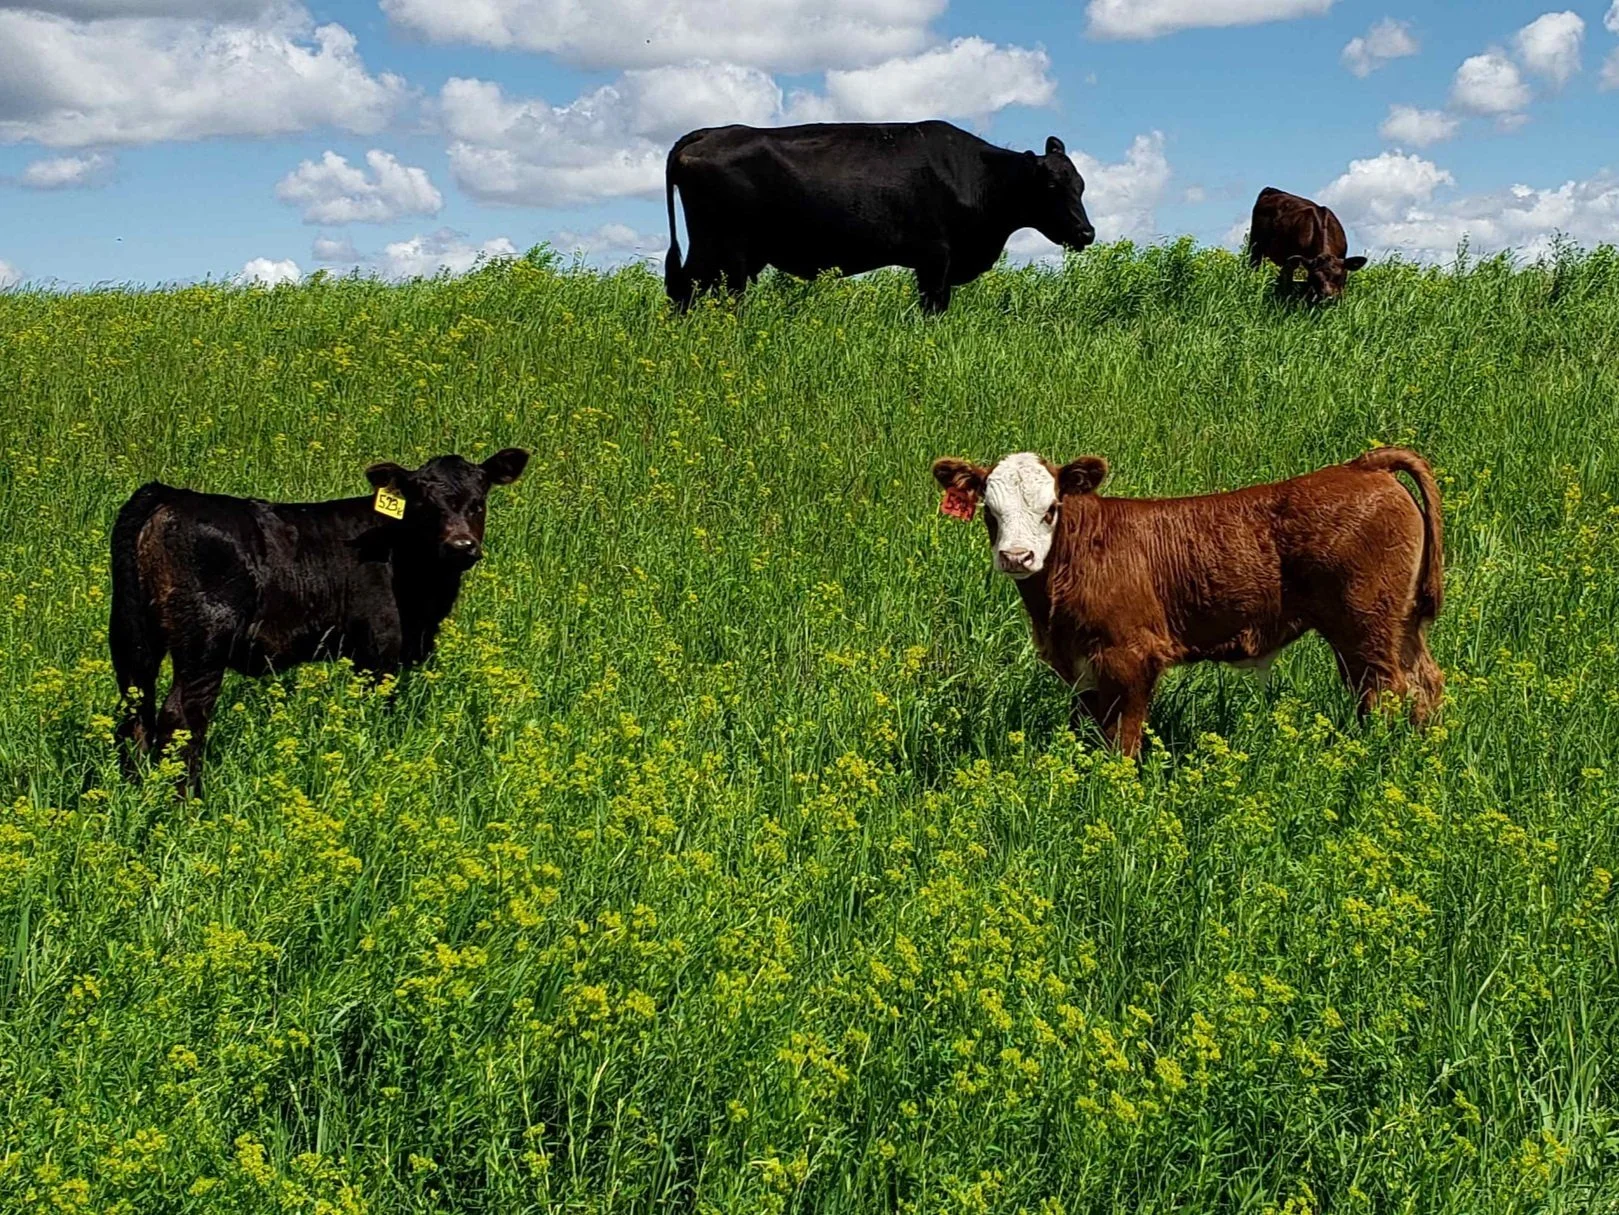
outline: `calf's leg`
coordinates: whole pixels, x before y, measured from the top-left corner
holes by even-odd
[[[134,777],[134,752],[144,753],[151,748],[156,729],[156,683],[166,646],[159,627],[142,606],[115,601],[109,629],[109,640],[113,668],[120,692],[121,719],[115,733],[121,766],[127,777]]]
[[[181,754],[185,769],[180,792],[200,792],[201,763],[207,730],[221,688],[225,670],[223,661],[190,661],[177,658],[173,683],[158,718],[157,738],[159,747],[166,750],[174,740],[176,732],[183,729],[189,734]]]
[[[1151,698],[1161,671],[1160,667],[1152,661],[1118,656],[1106,656],[1096,664],[1097,684],[1096,697],[1103,729],[1110,743],[1126,756],[1138,756]]]

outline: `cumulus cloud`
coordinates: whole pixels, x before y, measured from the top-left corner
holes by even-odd
[[[1365,35],[1357,36],[1344,46],[1340,57],[1348,69],[1356,76],[1364,78],[1394,59],[1418,54],[1420,47],[1407,22],[1386,18],[1371,27]]]
[[[1483,53],[1466,59],[1456,72],[1451,91],[1452,105],[1465,112],[1509,121],[1527,106],[1531,98],[1531,90],[1523,80],[1516,65],[1500,48],[1492,48]]]
[[[354,36],[338,24],[315,26],[301,9],[283,9],[264,24],[243,25],[151,18],[82,22],[35,11],[0,10],[0,144],[30,139],[46,145],[74,147],[198,139],[211,136],[268,136],[329,125],[367,134],[381,128],[407,96],[404,83],[398,76],[369,74],[357,53]]]
[[[103,186],[109,179],[115,164],[114,156],[98,152],[85,155],[74,155],[36,160],[26,166],[18,180],[23,187],[41,190],[54,190]]]
[[[1524,67],[1551,82],[1554,87],[1561,88],[1580,68],[1580,58],[1585,26],[1584,20],[1572,11],[1547,12],[1522,28],[1515,37],[1515,45]]]
[[[965,37],[912,57],[895,59],[868,68],[826,72],[824,98],[795,97],[793,120],[908,121],[939,117],[981,120],[1009,105],[1045,106],[1052,101],[1057,87],[1049,74],[1050,62],[1044,51],[999,46],[978,37]]]
[[[1136,39],[1154,38],[1189,28],[1236,26],[1325,14],[1335,0],[1091,0],[1086,9],[1089,34],[1099,38]]]
[[[280,7],[282,0],[0,0],[0,10],[29,10],[83,21],[116,18],[169,17],[208,19],[218,21],[245,21]]]
[[[863,65],[915,51],[927,43],[927,26],[945,10],[946,0],[772,0],[741,4],[721,0],[566,0],[381,0],[382,9],[392,21],[434,41],[466,43],[555,54],[575,64],[598,68],[656,67],[705,59],[791,72]]]
[[[661,261],[667,247],[668,235],[661,233],[641,233],[627,224],[613,222],[604,224],[592,232],[581,233],[565,230],[557,232],[550,242],[553,247],[564,254],[582,257],[590,261],[606,265],[617,265],[638,261]]]
[[[362,257],[348,237],[336,238],[317,235],[312,245],[312,257],[318,262],[330,264],[360,263]]]
[[[1464,238],[1475,253],[1489,254],[1510,248],[1529,258],[1549,253],[1559,235],[1588,247],[1601,243],[1619,244],[1619,178],[1601,177],[1592,180],[1567,182],[1555,188],[1536,188],[1520,184],[1504,191],[1465,197],[1437,205],[1412,204],[1395,210],[1389,218],[1363,224],[1359,233],[1373,249],[1395,251],[1424,261],[1441,261],[1453,255]]]
[[[1162,131],[1136,135],[1121,162],[1108,164],[1080,150],[1069,153],[1086,182],[1084,202],[1100,242],[1127,238],[1139,241],[1150,240],[1159,234],[1156,210],[1164,201],[1173,174],[1164,150],[1165,140]],[[1031,228],[1016,232],[1008,243],[1008,254],[1015,260],[1061,260],[1061,249]]]
[[[1442,110],[1426,110],[1404,105],[1393,105],[1378,130],[1382,137],[1402,146],[1426,147],[1453,137],[1459,126],[1459,120]]]
[[[1046,104],[1054,93],[1045,53],[965,38],[917,55],[887,61],[869,68],[827,73],[825,94],[799,90],[787,98],[771,75],[755,67],[705,62],[630,71],[560,107],[539,99],[512,99],[496,83],[454,77],[443,86],[438,103],[439,119],[450,138],[449,157],[454,180],[467,194],[486,202],[551,206],[580,205],[608,198],[660,194],[669,145],[676,136],[697,127],[737,122],[760,126],[806,121],[901,119],[925,115],[976,120],[1010,104]]]
[[[246,262],[239,273],[232,280],[241,284],[260,284],[271,287],[284,283],[297,283],[302,277],[302,273],[296,262],[289,259],[275,260],[258,256]]]
[[[469,242],[464,234],[447,228],[442,228],[432,233],[415,235],[408,239],[387,244],[381,253],[367,260],[386,278],[399,279],[434,276],[442,273],[461,275],[490,260],[516,257],[520,252],[507,237],[499,237],[476,244]]]
[[[1619,35],[1619,0],[1614,0],[1604,18],[1604,28],[1611,32]]]
[[[0,291],[20,284],[23,280],[23,273],[12,264],[0,258]]]
[[[1439,187],[1455,183],[1449,172],[1418,156],[1386,151],[1377,157],[1351,161],[1346,171],[1317,194],[1319,201],[1331,207],[1349,224],[1368,220],[1387,221],[1411,206],[1428,201]]]
[[[305,160],[278,183],[274,191],[279,201],[301,208],[305,224],[383,223],[408,215],[435,215],[442,209],[443,199],[424,169],[403,165],[391,154],[376,148],[365,153],[370,175],[329,149],[319,162]]]

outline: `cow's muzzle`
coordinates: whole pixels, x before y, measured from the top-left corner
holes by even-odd
[[[470,537],[456,537],[442,542],[441,553],[447,563],[462,569],[469,568],[478,562],[482,555],[482,548],[478,541]]]

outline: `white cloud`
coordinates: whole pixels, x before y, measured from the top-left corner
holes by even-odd
[[[1451,93],[1452,103],[1461,110],[1478,115],[1509,119],[1527,106],[1531,98],[1531,91],[1522,79],[1517,66],[1498,48],[1491,49],[1465,60],[1456,72]]]
[[[1183,202],[1194,205],[1204,203],[1207,199],[1207,191],[1201,185],[1193,185],[1186,188],[1183,195]]]
[[[1604,18],[1604,28],[1611,32],[1619,35],[1619,0],[1614,0]]]
[[[1386,221],[1415,204],[1426,202],[1440,186],[1455,184],[1452,175],[1429,161],[1415,155],[1386,152],[1376,157],[1351,161],[1346,171],[1317,194],[1319,201],[1331,207],[1348,223],[1355,224],[1370,220]]]
[[[1404,105],[1393,105],[1379,129],[1379,135],[1397,144],[1424,147],[1446,140],[1455,134],[1459,126],[1459,120],[1442,110],[1426,110]]]
[[[80,20],[156,17],[202,18],[218,21],[245,21],[279,7],[281,0],[0,0],[0,10],[28,10]]]
[[[1045,104],[1054,92],[1044,53],[967,38],[913,57],[891,60],[867,69],[827,73],[825,94],[797,91],[788,99],[768,72],[735,64],[706,62],[630,71],[560,107],[539,99],[510,99],[496,83],[452,77],[441,90],[437,112],[448,135],[451,170],[460,189],[485,202],[550,206],[580,205],[609,198],[661,194],[666,157],[672,139],[696,127],[736,122],[765,127],[785,122],[937,116],[980,119],[1008,104]]]
[[[302,277],[302,272],[296,263],[290,259],[274,260],[258,256],[248,261],[234,278],[235,282],[242,284],[260,284],[271,287],[284,283],[297,283]]]
[[[1580,68],[1580,58],[1585,26],[1584,20],[1572,11],[1547,12],[1522,28],[1515,37],[1515,44],[1524,68],[1551,81],[1554,87],[1561,88]]]
[[[913,52],[927,43],[927,26],[945,10],[947,0],[720,0],[458,0],[380,0],[389,19],[432,40],[550,53],[586,67],[657,67],[703,59],[792,72],[863,65]]]
[[[1385,220],[1361,225],[1360,234],[1373,249],[1398,252],[1426,261],[1442,261],[1453,255],[1464,237],[1474,253],[1487,254],[1510,248],[1530,258],[1549,253],[1557,235],[1589,247],[1601,243],[1619,244],[1619,179],[1605,177],[1586,181],[1569,181],[1556,188],[1539,189],[1520,184],[1500,192],[1466,197],[1435,206],[1411,204]]]
[[[666,251],[668,236],[664,233],[641,233],[628,225],[614,222],[604,224],[591,233],[578,233],[564,230],[557,232],[550,242],[555,249],[567,255],[576,255],[601,264],[614,265],[637,261],[660,262]]]
[[[1153,38],[1188,28],[1236,26],[1325,14],[1335,0],[1090,0],[1087,10],[1089,32],[1093,37],[1131,39]]]
[[[350,166],[345,158],[328,149],[319,162],[305,160],[277,184],[274,192],[280,201],[301,208],[304,223],[339,224],[358,222],[384,223],[408,215],[435,215],[442,209],[443,199],[423,168],[401,165],[394,156],[377,148],[365,153],[371,177],[361,168]]]
[[[1421,46],[1412,34],[1408,23],[1386,18],[1370,28],[1365,35],[1354,37],[1341,51],[1341,60],[1355,76],[1364,78],[1393,59],[1417,54]]]
[[[368,259],[384,277],[396,279],[433,276],[443,272],[460,276],[487,260],[519,256],[519,251],[507,237],[498,237],[476,245],[468,242],[463,234],[443,227],[430,234],[419,234],[408,239],[386,245],[381,254]]]
[[[9,262],[0,258],[0,290],[19,285],[23,280],[23,273]]]
[[[312,244],[312,257],[318,262],[329,264],[358,263],[363,259],[348,237],[337,238],[317,236]]]
[[[1044,51],[996,45],[981,38],[966,37],[911,57],[895,59],[867,68],[826,72],[824,98],[794,97],[794,120],[911,121],[932,118],[982,119],[1009,105],[1045,106],[1051,102],[1057,89],[1049,74],[1050,61]]]
[[[302,10],[288,8],[263,25],[215,25],[197,21],[139,18],[82,23],[36,12],[0,11],[0,144],[25,140],[70,147],[198,139],[211,136],[265,136],[330,125],[364,133],[380,129],[406,97],[405,83],[395,75],[369,75],[356,52],[354,36],[335,23],[315,27]]]
[[[1080,150],[1069,154],[1086,181],[1084,203],[1100,242],[1125,238],[1147,242],[1159,234],[1155,209],[1163,203],[1173,174],[1164,151],[1165,140],[1162,131],[1136,135],[1122,162],[1107,164]],[[1008,252],[1014,260],[1061,260],[1061,249],[1031,228],[1016,232],[1008,243]]]
[[[1600,87],[1604,90],[1619,89],[1619,48],[1616,48],[1607,58],[1604,63],[1599,80]]]
[[[98,152],[85,155],[74,155],[36,160],[26,166],[18,180],[21,185],[32,189],[51,190],[94,187],[106,184],[115,165],[115,158],[108,154]]]

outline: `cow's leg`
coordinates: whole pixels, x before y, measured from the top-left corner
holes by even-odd
[[[1097,664],[1097,702],[1101,709],[1102,724],[1109,741],[1123,754],[1133,757],[1139,754],[1148,709],[1160,672],[1159,666],[1150,660],[1115,657]]]
[[[181,791],[200,792],[200,769],[206,734],[221,687],[225,671],[223,658],[212,652],[197,660],[176,658],[174,680],[158,718],[157,729],[158,746],[166,751],[173,742],[177,731],[184,730],[189,734],[180,753],[186,770],[181,782]]]
[[[167,645],[160,626],[146,605],[122,602],[115,596],[109,630],[112,663],[120,694],[121,719],[115,734],[120,764],[126,776],[133,779],[135,775],[135,754],[150,751],[156,731],[156,682]]]
[[[1345,636],[1327,636],[1328,641],[1335,654],[1340,675],[1357,701],[1357,711],[1363,717],[1376,709],[1385,693],[1403,696],[1408,688],[1397,641],[1384,628],[1370,627]]]
[[[920,260],[915,271],[922,310],[925,314],[936,315],[945,312],[949,306],[952,294],[952,286],[949,279],[950,258],[948,249],[941,247],[932,251]]]
[[[1075,692],[1071,698],[1070,713],[1070,728],[1077,735],[1082,733],[1086,724],[1094,723],[1100,728],[1105,728],[1103,713],[1098,692],[1094,687]]]
[[[1412,713],[1415,721],[1420,727],[1439,708],[1443,693],[1444,681],[1443,673],[1427,646],[1424,626],[1421,621],[1413,620],[1408,624],[1405,638],[1403,663],[1412,696]]]

